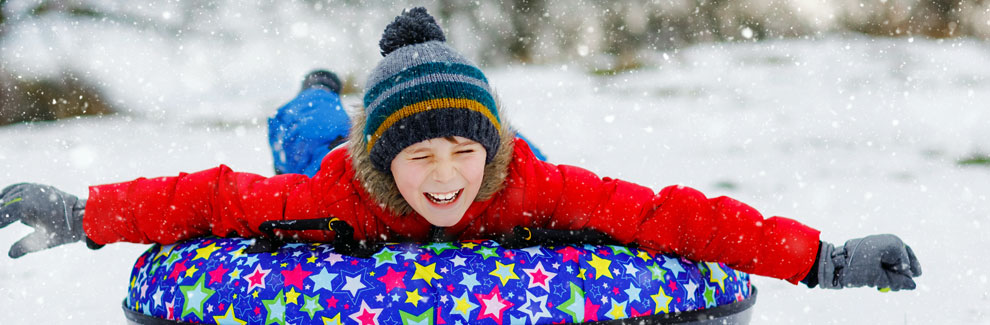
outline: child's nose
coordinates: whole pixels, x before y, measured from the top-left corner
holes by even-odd
[[[437,166],[434,172],[434,179],[439,182],[446,182],[452,180],[455,176],[456,172],[455,169],[456,169],[452,161],[443,159],[437,162]]]

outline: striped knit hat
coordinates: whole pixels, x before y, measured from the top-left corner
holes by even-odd
[[[486,163],[492,160],[499,147],[500,118],[487,78],[475,65],[446,44],[442,30],[424,8],[418,7],[404,12],[385,28],[380,44],[384,58],[371,73],[367,82],[364,104],[367,118],[364,133],[371,159],[377,169],[390,174],[391,161],[404,148],[418,142],[438,137],[459,136],[479,142],[487,151]]]

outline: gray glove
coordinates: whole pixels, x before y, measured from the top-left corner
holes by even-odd
[[[21,183],[6,187],[0,194],[0,229],[19,220],[25,225],[35,228],[35,231],[16,242],[11,246],[8,255],[13,258],[17,258],[32,252],[82,240],[85,236],[82,225],[85,204],[85,200],[81,200],[52,186],[27,183]]]
[[[916,285],[912,278],[922,275],[921,266],[911,248],[905,244],[896,235],[884,234],[849,240],[843,246],[836,248],[831,244],[822,242],[818,258],[818,283],[821,288],[836,289],[867,286],[874,287],[882,291],[892,290],[915,289]]]

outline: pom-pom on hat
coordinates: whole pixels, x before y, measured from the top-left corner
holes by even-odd
[[[486,163],[493,159],[500,146],[499,131],[501,124],[494,98],[486,77],[475,65],[445,43],[444,32],[425,8],[419,7],[405,11],[387,26],[379,43],[384,57],[368,77],[364,102],[367,117],[364,132],[368,152],[376,169],[389,174],[391,162],[398,153],[406,147],[421,141],[438,137],[459,136],[479,142],[487,151]]]

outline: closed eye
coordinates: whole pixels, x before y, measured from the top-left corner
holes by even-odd
[[[421,160],[429,158],[431,156],[415,156],[409,159],[413,160]]]
[[[466,150],[462,150],[455,152],[459,154],[467,153],[471,153],[475,151],[474,149],[464,149]]]

